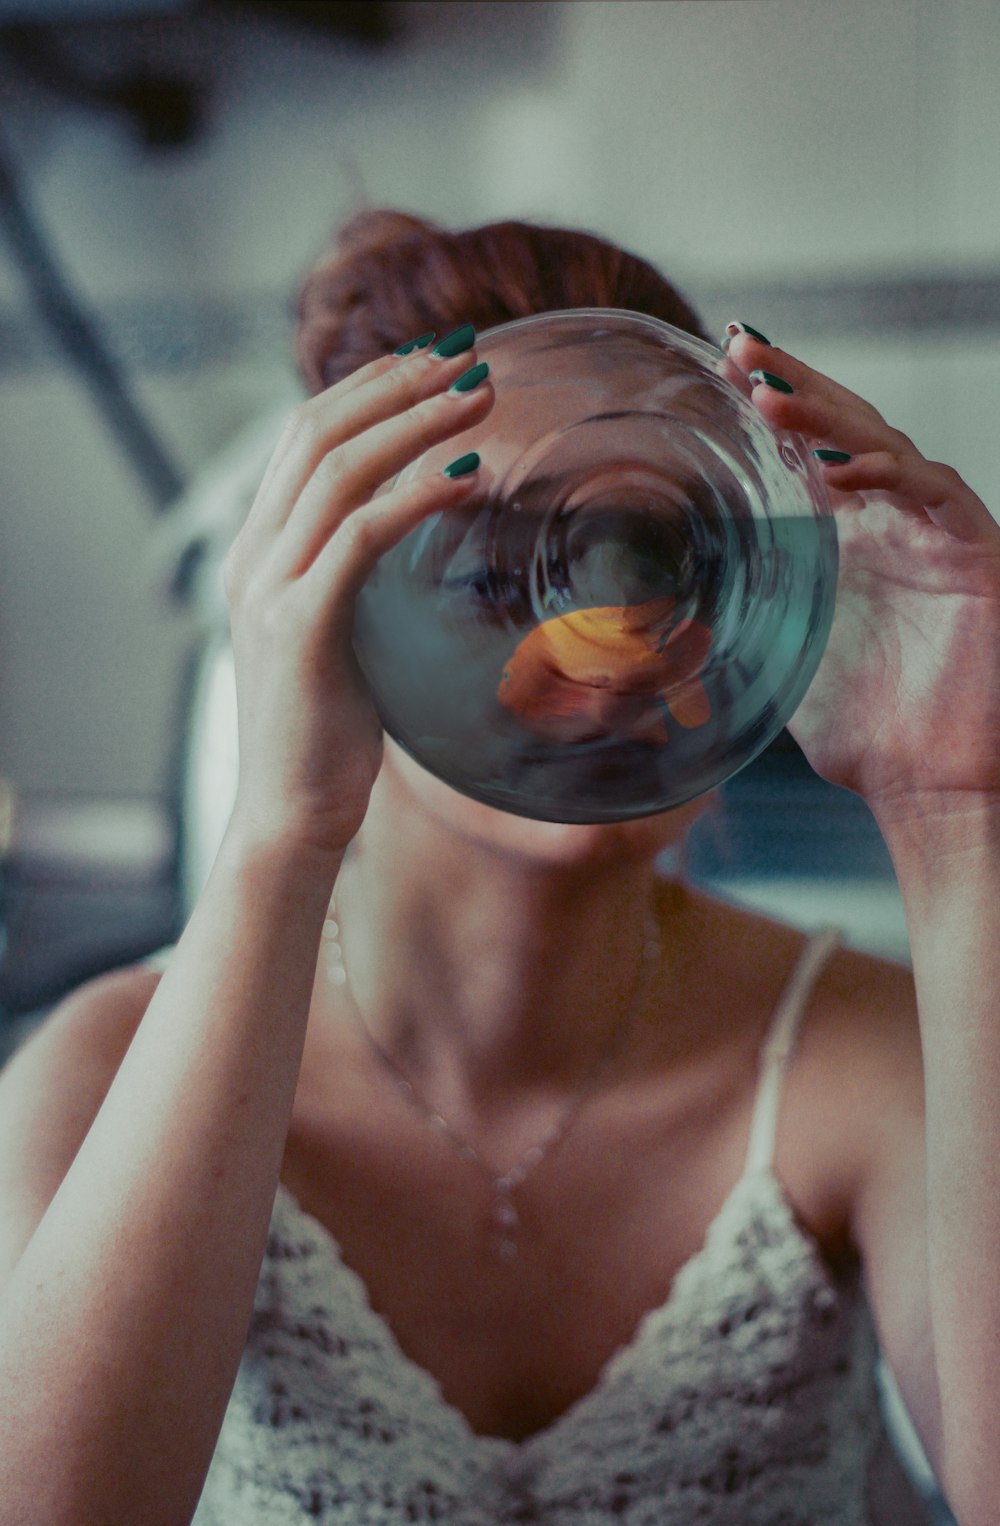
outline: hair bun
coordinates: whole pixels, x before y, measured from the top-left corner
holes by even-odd
[[[421,234],[434,234],[443,231],[434,223],[394,209],[371,207],[357,212],[342,225],[331,246],[330,259],[334,261],[385,250],[409,237]]]
[[[453,232],[411,214],[373,206],[357,212],[339,229],[329,248],[303,282],[298,298],[295,358],[310,393],[317,393],[424,331],[444,333],[469,321],[479,331],[540,312],[583,307],[618,307],[648,313],[704,339],[700,321],[681,296],[651,264],[590,233],[509,221]]]
[[[294,349],[296,362],[310,393],[317,393],[356,367],[349,365],[333,365],[339,357],[354,349],[345,332],[356,327],[366,305],[371,318],[376,317],[365,271],[372,260],[409,237],[433,231],[433,225],[411,215],[385,208],[368,208],[354,214],[337,232],[328,248],[308,274],[299,291]],[[356,361],[359,366],[375,356],[367,352]]]

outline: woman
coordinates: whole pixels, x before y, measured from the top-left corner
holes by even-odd
[[[569,826],[520,820],[458,796],[384,740],[351,653],[352,600],[378,557],[430,512],[459,508],[476,489],[474,459],[431,482],[379,491],[409,460],[488,416],[493,387],[477,366],[473,329],[546,308],[605,305],[643,310],[699,332],[691,311],[652,268],[588,236],[507,224],[456,235],[389,213],[355,219],[303,292],[298,356],[315,395],[293,414],[226,565],[239,698],[240,776],[233,814],[211,876],[162,979],[136,968],[96,981],[65,1003],[2,1078],[0,1155],[3,1255],[0,1467],[11,1521],[181,1523],[210,1522],[863,1522],[876,1425],[863,1274],[880,1339],[962,1526],[992,1520],[998,1435],[1000,986],[1000,530],[971,490],[848,392],[740,323],[728,326],[728,355],[768,422],[804,432],[820,455],[837,507],[842,566],[836,621],[821,668],[791,728],[818,774],[865,797],[890,847],[905,901],[914,973],[699,895],[654,869],[663,848],[680,840],[705,803],[618,826]]]

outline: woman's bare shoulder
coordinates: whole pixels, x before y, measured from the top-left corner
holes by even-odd
[[[912,972],[907,964],[851,946],[844,940],[826,958],[807,1001],[800,1030],[801,1047],[829,1048],[858,1059],[863,1052],[872,1061],[880,1052],[887,1057],[919,1051],[916,994]],[[775,995],[815,935],[750,907],[700,896],[702,914],[713,919],[714,934],[733,971],[747,981],[761,980],[763,993]]]
[[[841,1087],[843,1121],[856,1132],[860,1171],[866,1174],[878,1167],[881,1157],[898,1149],[922,1150],[924,1118],[924,1064],[916,985],[910,965],[848,947],[838,949],[830,960],[823,986],[814,1045],[831,1085]]]
[[[916,988],[912,970],[907,964],[846,945],[833,951],[818,985],[818,1040],[823,1040],[841,1057],[841,1063],[856,1074],[859,1083],[867,1073],[874,1084],[880,1084],[885,1071],[900,1078],[902,1066],[915,1073],[921,1072],[922,1062]]]
[[[888,1141],[920,1128],[923,1108],[923,1067],[915,983],[909,965],[842,943],[829,954],[807,998],[800,1021],[796,1045],[783,1085],[777,1152],[794,1175],[808,1175],[816,1186],[851,1197]],[[712,909],[723,955],[716,967],[716,979],[728,986],[748,985],[754,992],[759,1034],[764,1033],[787,981],[813,935],[750,908],[726,904]]]
[[[58,1003],[16,1052],[0,1076],[0,1087],[21,1093],[29,1079],[35,1083],[45,1078],[53,1080],[58,1072],[68,1070],[77,1085],[95,1073],[103,1074],[109,1065],[116,1069],[159,982],[160,972],[142,963],[115,969],[83,983]]]
[[[907,964],[842,943],[828,956],[806,1004],[785,1083],[778,1146],[786,1164],[792,1155],[811,1166],[816,1190],[838,1195],[853,1217],[866,1182],[882,1167],[887,1151],[921,1148],[924,1099],[923,1060],[914,977]]]
[[[5,1274],[32,1233],[66,1173],[101,1106],[161,976],[148,967],[136,965],[110,972],[84,984],[61,1002],[22,1045],[0,1074],[0,1276]]]

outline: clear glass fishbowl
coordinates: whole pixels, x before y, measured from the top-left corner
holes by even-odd
[[[489,363],[497,401],[485,421],[423,454],[397,480],[438,472],[465,451],[478,451],[482,461],[474,499],[458,509],[430,516],[381,559],[358,597],[353,642],[385,730],[422,766],[467,796],[524,817],[570,823],[614,822],[670,810],[723,783],[767,747],[798,707],[819,664],[832,622],[838,566],[836,527],[819,470],[799,436],[771,431],[748,399],[749,385],[720,350],[657,319],[610,308],[545,313],[496,327],[477,338],[477,357]]]

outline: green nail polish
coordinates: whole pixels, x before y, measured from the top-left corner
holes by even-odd
[[[393,352],[397,356],[404,356],[417,349],[425,348],[435,337],[435,333],[432,331],[402,345]]]
[[[476,471],[480,465],[480,456],[475,452],[470,452],[456,459],[443,469],[443,475],[449,478],[454,478],[468,475]]]
[[[450,393],[468,393],[477,387],[486,377],[489,373],[489,367],[487,363],[481,362],[464,373],[449,388]]]
[[[762,370],[756,370],[749,373],[749,380],[755,383],[762,382],[774,390],[788,394],[794,393],[794,388],[784,379],[773,374]]]
[[[472,347],[475,341],[475,331],[473,326],[467,323],[445,336],[434,348],[431,352],[433,356],[441,358],[451,358]]]
[[[817,449],[813,451],[813,455],[822,462],[840,464],[846,463],[852,459],[850,454],[842,451],[830,449]]]
[[[771,341],[762,333],[743,321],[731,323],[727,328],[727,341],[735,337],[739,333],[744,333],[754,338],[761,343],[771,348]]]

